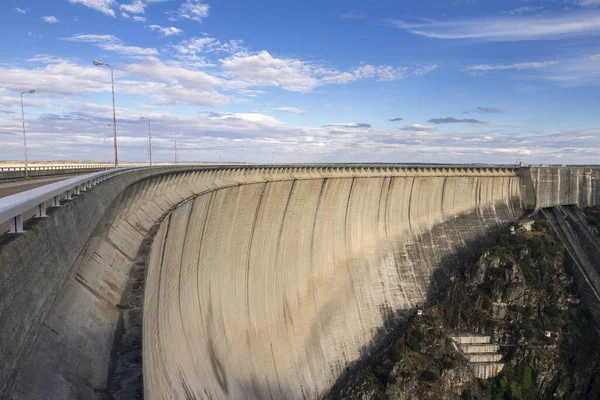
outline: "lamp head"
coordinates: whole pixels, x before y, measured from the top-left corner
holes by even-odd
[[[95,61],[94,59],[93,64],[97,66],[101,66],[105,64],[104,63],[96,60]]]
[[[31,94],[35,93],[35,91],[36,90],[32,89],[28,91],[27,92]]]

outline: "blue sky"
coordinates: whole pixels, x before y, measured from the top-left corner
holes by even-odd
[[[241,160],[257,162],[479,162],[514,163],[517,159],[535,163],[597,163],[600,141],[598,84],[600,80],[600,0],[493,1],[481,0],[398,1],[356,0],[347,1],[129,0],[3,0],[0,11],[0,159],[20,160],[22,152],[20,93],[31,88],[37,93],[24,95],[30,159],[104,160],[103,126],[112,123],[109,69],[91,65],[95,58],[114,66],[119,150],[121,160],[142,161],[147,158],[147,126],[142,116],[152,120],[154,158],[167,161],[173,158],[173,132],[179,134],[180,158],[192,161]]]

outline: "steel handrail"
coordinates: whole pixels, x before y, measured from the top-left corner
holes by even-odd
[[[60,206],[60,196],[64,194],[64,199],[71,200],[73,195],[78,195],[99,183],[114,176],[133,169],[134,168],[128,168],[124,169],[116,169],[102,171],[79,176],[46,185],[9,196],[0,199],[0,225],[11,220],[11,233],[23,233],[23,214],[34,209],[36,210],[36,217],[46,217],[46,202],[52,200],[54,206]]]

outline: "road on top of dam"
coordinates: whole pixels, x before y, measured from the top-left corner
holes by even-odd
[[[59,181],[74,177],[81,174],[68,174],[64,175],[39,178],[27,179],[21,179],[9,181],[1,182],[0,185],[0,198],[6,197],[12,195]]]
[[[81,174],[65,174],[67,175],[54,176],[38,178],[20,179],[2,182],[0,184],[0,198],[6,197],[43,186],[52,183],[71,178]],[[10,223],[6,221],[4,224],[0,223],[0,234],[7,232],[10,228]],[[35,211],[31,210],[25,214],[25,220],[35,215]],[[49,205],[50,201],[46,203]]]

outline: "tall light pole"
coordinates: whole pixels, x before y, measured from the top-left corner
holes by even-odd
[[[93,64],[97,66],[106,66],[110,68],[111,72],[112,95],[113,113],[113,117],[114,139],[114,158],[115,168],[118,168],[118,157],[117,142],[116,119],[115,99],[114,82],[114,78],[113,67],[106,63],[95,60],[94,59]]]
[[[152,166],[152,153],[151,134],[150,119],[146,117],[142,117],[139,119],[143,119],[148,121],[148,139],[149,159],[149,165]]]
[[[174,136],[175,150],[175,165],[179,164],[178,163],[177,150],[177,133],[170,133],[170,136]]]
[[[31,94],[35,93],[35,90],[31,89],[32,90],[25,91],[21,93],[21,97],[22,119],[22,127],[23,137],[24,149],[25,169],[25,173],[26,179],[28,176],[28,159],[27,152],[26,135],[25,130],[24,113],[23,98],[23,94],[27,93]]]
[[[105,124],[103,127],[103,135],[104,153],[104,163],[107,164],[107,156],[106,139],[106,134],[105,129],[106,127],[110,127],[113,125],[111,124]]]

